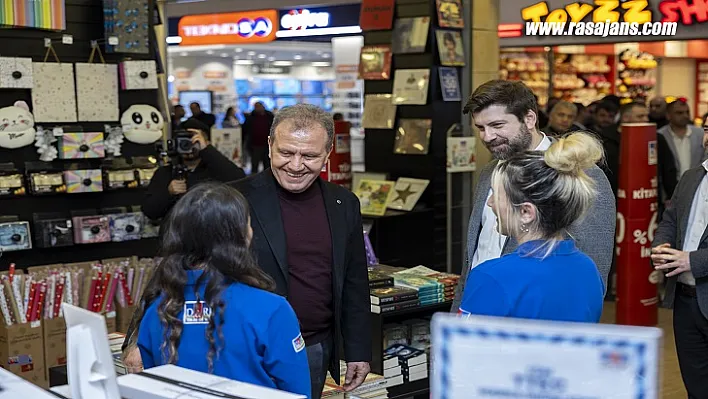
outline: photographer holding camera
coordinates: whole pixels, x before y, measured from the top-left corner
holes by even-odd
[[[149,218],[154,220],[163,218],[183,194],[200,182],[211,181],[228,182],[238,180],[245,177],[244,171],[221,153],[209,143],[206,132],[210,129],[205,125],[193,118],[179,125],[182,130],[174,132],[176,152],[172,164],[160,167],[155,173],[147,189],[147,193],[142,205],[142,211]],[[168,148],[168,153],[174,152]]]

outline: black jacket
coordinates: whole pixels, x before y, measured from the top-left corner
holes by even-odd
[[[344,349],[343,359],[349,362],[370,362],[372,357],[371,320],[368,275],[359,200],[352,192],[340,186],[318,179],[314,184],[320,184],[329,221],[332,238],[333,256],[334,332],[334,348],[329,370],[335,381],[339,381],[339,360],[342,356],[340,347]],[[251,223],[253,231],[252,247],[260,267],[276,281],[276,291],[279,295],[288,296],[288,272],[286,239],[283,227],[276,181],[270,168],[262,172],[231,184],[247,198],[251,208]]]
[[[257,116],[252,113],[246,116],[244,122],[242,126],[242,137],[243,145],[246,149],[251,147],[251,141],[253,125],[253,119]],[[269,131],[273,124],[275,115],[271,112],[266,110],[265,114],[268,119],[268,127]]]
[[[201,182],[210,181],[231,182],[245,177],[245,172],[238,166],[222,154],[214,146],[210,145],[200,152],[201,161],[195,169],[187,174],[187,185],[188,189]],[[149,218],[154,220],[163,218],[175,204],[180,197],[171,195],[168,190],[169,183],[174,179],[172,166],[168,165],[158,169],[151,180],[142,204],[142,212]]]

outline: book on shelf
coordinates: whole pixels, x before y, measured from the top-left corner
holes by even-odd
[[[409,309],[419,307],[420,303],[418,299],[401,302],[389,303],[381,305],[370,305],[371,313],[378,314],[383,314],[395,311]]]
[[[373,270],[369,270],[368,274],[369,282],[370,289],[385,288],[394,286],[394,280],[392,276],[378,271]]]
[[[382,305],[392,303],[396,303],[414,300],[418,299],[418,292],[415,290],[402,287],[389,287],[373,289],[370,292],[371,305]]]

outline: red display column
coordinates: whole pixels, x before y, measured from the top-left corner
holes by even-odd
[[[352,180],[351,165],[350,140],[350,135],[351,123],[343,121],[335,121],[335,132],[333,142],[333,147],[328,161],[324,166],[321,172],[321,177],[326,180],[345,187],[351,189]]]
[[[657,325],[658,309],[658,298],[657,281],[650,260],[652,240],[657,226],[658,207],[657,152],[657,138],[656,125],[648,123],[622,124],[617,207],[616,254],[617,291],[616,304],[616,323],[625,325],[652,326]]]

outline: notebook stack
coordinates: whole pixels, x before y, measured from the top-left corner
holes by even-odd
[[[410,288],[398,287],[393,286],[391,287],[370,289],[371,312],[376,314],[387,313],[395,311],[418,307],[420,304],[418,297],[418,291]]]
[[[404,383],[412,382],[424,379],[428,377],[427,354],[422,350],[405,345],[393,345],[384,352],[384,377],[388,379],[397,379]]]
[[[424,266],[417,266],[412,268],[399,271],[393,273],[394,285],[409,288],[417,288],[419,292],[420,305],[426,305],[443,302],[452,301],[454,298],[456,287],[459,282],[460,276],[455,274],[440,272],[431,269]]]

